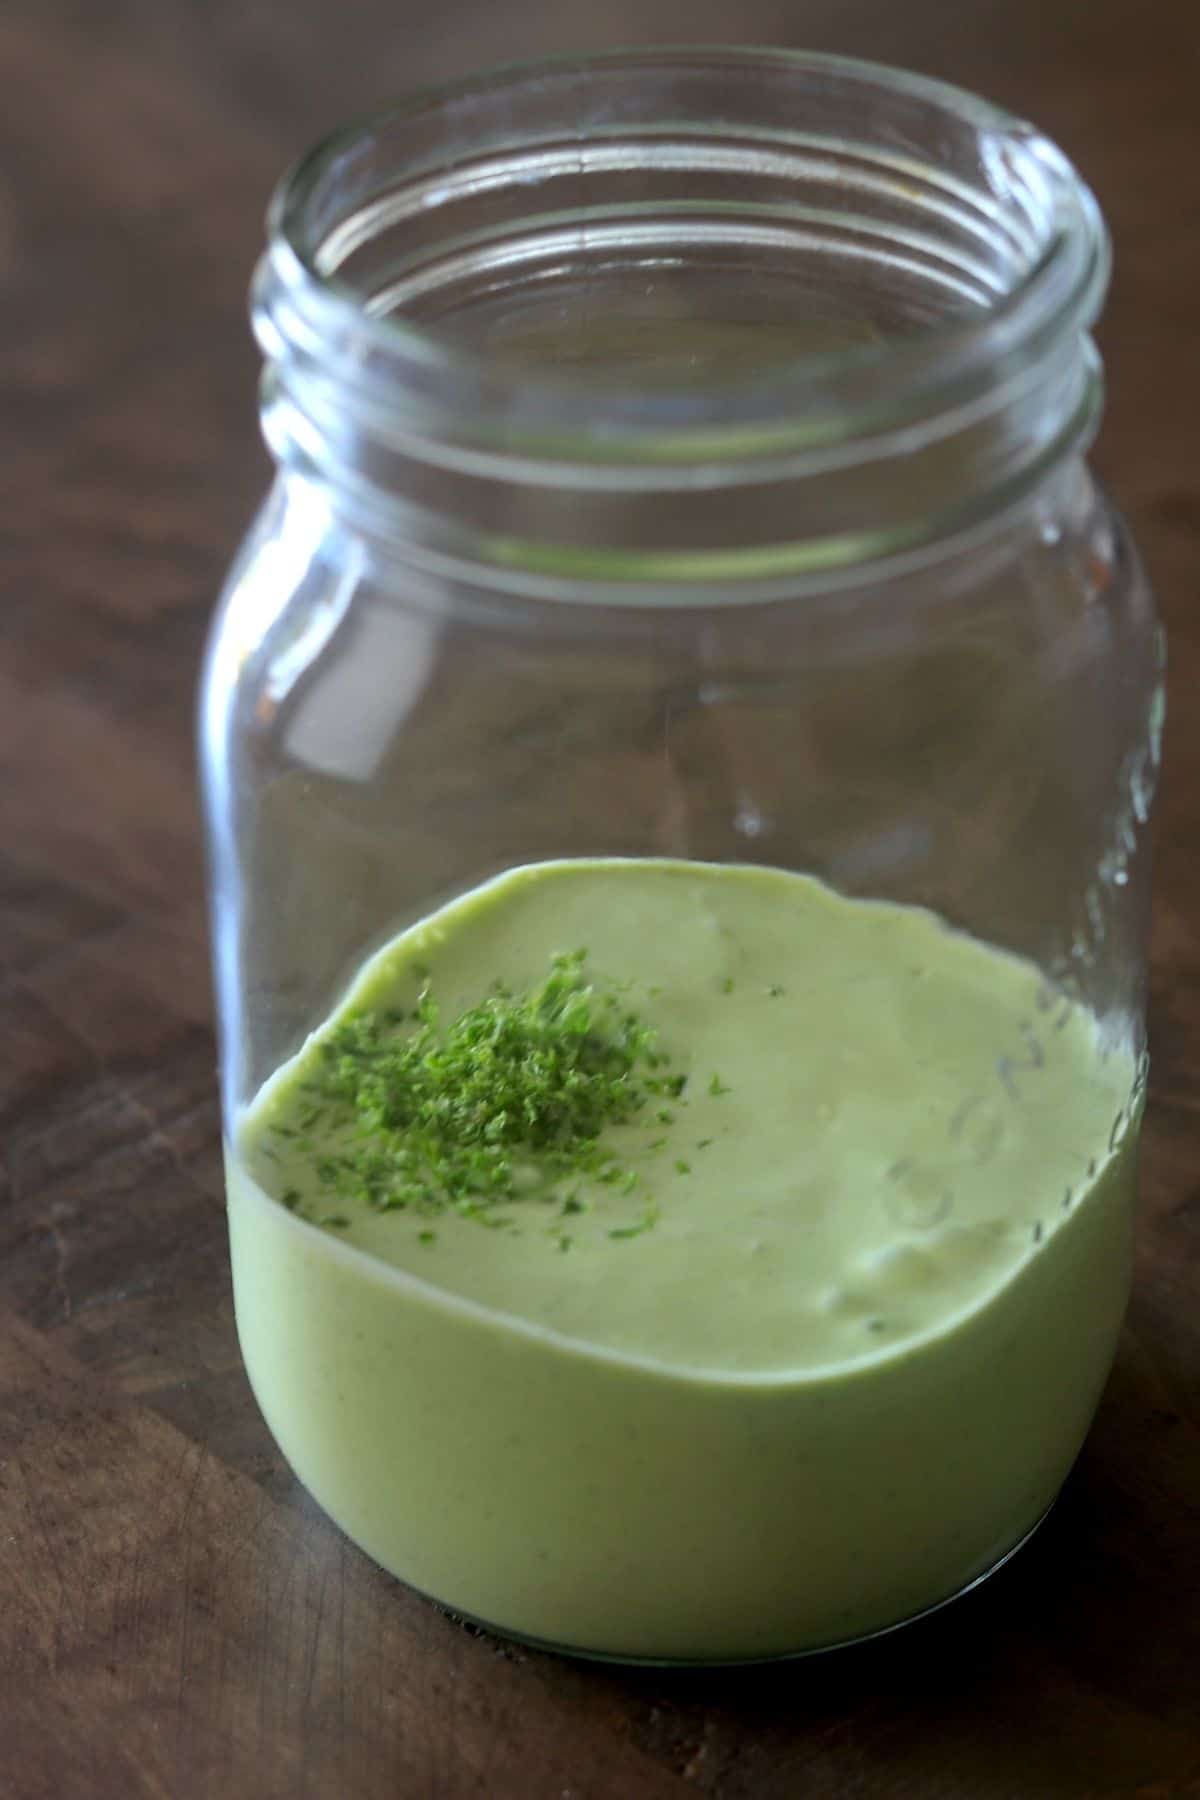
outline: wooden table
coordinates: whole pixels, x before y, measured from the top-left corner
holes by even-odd
[[[475,1797],[557,1800],[702,1794],[760,1800],[829,1796],[1009,1797],[1200,1794],[1200,1197],[1196,1187],[1200,1005],[1198,846],[1200,466],[1196,426],[1200,281],[1200,24],[1189,0],[905,0],[746,0],[735,10],[712,0],[616,0],[605,14],[568,0],[478,1],[408,12],[394,1],[7,0],[0,18],[0,959],[5,1024],[0,1035],[0,1796]],[[822,1661],[735,1674],[622,1673],[514,1650],[458,1626],[378,1572],[321,1517],[282,1465],[253,1406],[238,1359],[228,1289],[190,717],[205,617],[225,563],[265,481],[243,297],[269,183],[292,154],[329,122],[420,77],[544,48],[731,33],[832,47],[908,62],[988,90],[1059,136],[1099,187],[1115,232],[1119,272],[1103,335],[1113,380],[1100,466],[1122,496],[1150,560],[1172,636],[1173,721],[1159,818],[1152,1083],[1135,1297],[1116,1369],[1088,1448],[1056,1514],[1030,1550],[976,1597],[899,1639]]]

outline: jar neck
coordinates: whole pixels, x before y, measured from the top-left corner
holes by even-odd
[[[1088,334],[1107,282],[1108,244],[1094,200],[1059,153],[1028,127],[951,88],[865,65],[779,52],[644,52],[507,72],[422,97],[320,146],[280,189],[254,291],[254,324],[265,355],[263,429],[279,462],[313,475],[363,528],[403,543],[405,553],[504,581],[645,589],[763,588],[863,569],[952,539],[1019,503],[1091,439],[1100,411],[1099,365]]]

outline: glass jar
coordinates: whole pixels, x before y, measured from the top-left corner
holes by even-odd
[[[884,1630],[972,1586],[1033,1530],[1072,1465],[1107,1376],[1128,1288],[1135,1146],[1143,1092],[1147,831],[1162,719],[1163,644],[1135,549],[1083,462],[1100,413],[1100,368],[1088,333],[1107,282],[1107,239],[1091,194],[1034,129],[958,91],[901,73],[813,55],[697,49],[513,69],[423,95],[326,141],[283,184],[253,294],[275,485],[236,562],[213,626],[200,705],[236,1309],[246,1366],[268,1424],[302,1482],[373,1558],[455,1611],[512,1634],[586,1654],[689,1662],[791,1654]],[[525,1006],[524,987],[489,999],[480,933],[503,971],[543,979],[550,952],[605,946],[589,1001],[617,983],[682,1079],[629,1074],[618,1154],[484,1208],[444,1134],[416,1188],[361,1161],[390,1099],[363,1114],[354,1060],[327,1118],[349,1017],[422,980],[458,997],[438,1022],[375,1024],[396,1052],[470,1008]],[[381,1155],[404,1167],[413,1115],[392,1112]]]

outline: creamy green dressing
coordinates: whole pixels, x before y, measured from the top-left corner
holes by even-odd
[[[249,1372],[268,1421],[301,1478],[354,1539],[393,1571],[457,1609],[527,1636],[603,1654],[701,1659],[777,1654],[876,1630],[955,1592],[1018,1541],[1047,1507],[1080,1445],[1110,1362],[1126,1294],[1137,1116],[1132,1054],[1101,1043],[1095,1018],[1053,993],[1033,966],[971,940],[922,910],[843,899],[813,880],[779,871],[661,861],[555,862],[512,871],[434,914],[369,960],[336,1013],[268,1083],[244,1116],[228,1166],[237,1321]],[[493,1229],[444,1207],[433,1218],[329,1198],[314,1174],[310,1089],[328,1034],[359,1009],[410,1008],[428,972],[446,1020],[479,1000],[497,979],[520,992],[544,977],[549,953],[580,948],[658,1034],[685,1091],[606,1134],[633,1190],[586,1179],[503,1204]]]

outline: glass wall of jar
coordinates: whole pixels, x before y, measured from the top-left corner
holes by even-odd
[[[1128,1280],[1132,1167],[1143,1083],[1147,833],[1162,718],[1162,643],[1135,549],[1083,461],[1100,412],[1100,367],[1088,333],[1108,277],[1107,239],[1092,196],[1037,131],[960,92],[888,70],[783,52],[647,52],[500,73],[420,97],[320,145],[280,189],[253,298],[276,483],[236,562],[213,627],[200,712],[238,1329],[266,1420],[303,1480],[356,1541],[396,1573],[456,1609],[510,1632],[592,1654],[701,1661],[790,1653],[881,1630],[960,1591],[994,1566],[1037,1524],[1079,1448],[1111,1359]],[[687,1234],[683,1177],[662,1232],[581,1239],[541,1297],[524,1295],[517,1243],[538,1236],[511,1206],[490,1287],[455,1275],[460,1215],[388,1211],[397,1252],[365,1249],[322,1122],[279,1110],[325,1182],[298,1205],[285,1138],[267,1144],[265,1099],[323,1064],[313,1044],[368,958],[441,909],[517,867],[580,862],[603,914],[647,860],[690,865],[689,908],[738,919],[738,894],[703,885],[753,866],[812,876],[841,901],[781,956],[789,1023],[769,1055],[798,1071],[787,1128],[817,1210],[791,1240],[762,1223],[752,1253],[784,1269],[765,1289],[738,1261],[763,1175],[753,1118],[705,1241],[727,1242],[715,1266]],[[899,932],[933,930],[922,908],[953,928],[908,946],[941,998],[922,1004],[877,971],[868,1012],[839,988],[839,919]],[[620,1249],[631,1272],[678,1235],[621,1331],[587,1314],[586,1287]],[[841,1058],[856,1138],[827,1156],[804,1072]],[[980,1023],[986,1055],[952,1092],[937,1085],[973,996],[1003,977],[1014,993]],[[916,1083],[872,1161],[875,1040]],[[646,956],[704,962],[655,903],[629,935],[646,995]],[[942,990],[939,957],[968,942],[984,961]],[[792,1321],[767,1354],[746,1313]],[[696,1324],[686,1343],[652,1326],[678,1305]],[[855,1221],[850,1248],[820,1223],[846,1208]]]

